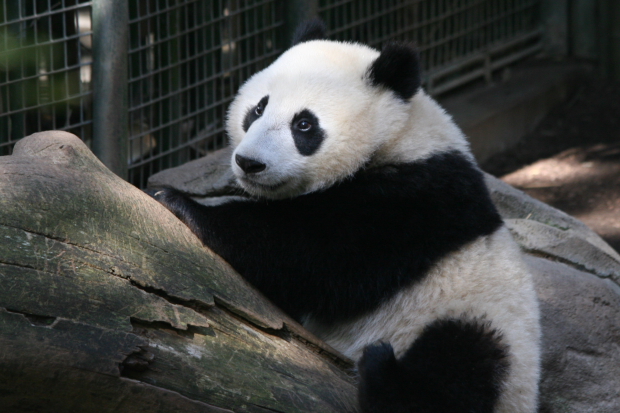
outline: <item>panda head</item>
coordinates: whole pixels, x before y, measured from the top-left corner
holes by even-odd
[[[412,97],[420,90],[419,60],[417,51],[412,46],[393,43],[385,47],[381,53],[365,45],[322,40],[316,24],[311,24],[297,33],[296,43],[267,68],[251,77],[241,88],[228,112],[227,129],[234,150],[231,161],[233,171],[240,185],[250,194],[273,199],[292,197],[326,188],[354,173],[372,160],[373,155],[394,136],[398,136],[407,125]]]

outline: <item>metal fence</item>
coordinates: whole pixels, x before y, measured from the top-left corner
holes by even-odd
[[[71,131],[86,141],[90,140],[92,130],[91,107],[91,28],[90,1],[80,0],[2,0],[0,7],[0,155],[9,154],[15,141],[27,135],[41,130],[60,129]]]
[[[380,2],[372,0],[321,0],[319,4],[319,14],[331,29],[329,34],[332,39],[359,41],[380,48],[383,43],[390,40],[410,41],[416,44],[420,50],[425,76],[425,87],[428,92],[435,95],[448,91],[477,78],[485,78],[489,82],[494,71],[542,50],[543,33],[540,22],[541,0],[384,0]]]
[[[141,188],[152,173],[188,161],[225,145],[224,121],[227,108],[237,89],[250,75],[271,63],[287,47],[291,5],[295,0],[133,0],[129,2],[128,89],[128,179]],[[441,94],[475,79],[491,80],[494,71],[542,50],[542,34],[540,20],[541,0],[320,0],[307,0],[309,17],[315,13],[325,20],[332,39],[361,41],[377,47],[389,40],[413,41],[420,48],[425,71],[425,86],[431,94]],[[91,101],[91,2],[82,0],[0,0],[0,154],[8,154],[17,139],[39,130],[54,129],[69,130],[89,142],[92,136]]]
[[[226,110],[240,85],[252,74],[268,65],[282,52],[279,33],[283,25],[283,2],[268,0],[230,1],[223,0],[205,1],[169,1],[134,2],[130,8],[129,92],[130,156],[129,180],[143,186],[147,177],[156,171],[182,163],[225,145],[224,124]]]

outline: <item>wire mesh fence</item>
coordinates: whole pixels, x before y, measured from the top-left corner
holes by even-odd
[[[172,0],[162,1],[151,0],[130,4],[129,96],[130,152],[129,180],[139,186],[143,186],[147,177],[156,171],[185,162],[225,145],[224,122],[227,107],[239,86],[252,74],[268,65],[282,52],[279,33],[283,25],[283,2],[268,0],[233,1],[229,0],[197,1]]]
[[[542,49],[542,31],[540,27],[541,0],[386,0],[379,2],[372,0],[319,0],[319,13],[330,29],[329,36],[334,39],[359,41],[380,48],[383,43],[392,40],[408,41],[416,44],[420,51],[425,74],[425,87],[430,94],[437,94],[445,92],[477,78],[483,77],[490,81],[492,72]]]
[[[71,131],[86,140],[91,139],[91,115],[91,29],[90,0],[2,0],[0,7],[0,155],[11,154],[13,143],[27,135],[41,130],[58,129]]]
[[[249,76],[270,64],[287,46],[287,10],[293,0],[138,0],[128,2],[129,18],[127,127],[129,138],[128,179],[142,188],[151,174],[201,156],[226,144],[224,125],[226,110],[237,89]],[[493,72],[541,50],[543,34],[540,23],[540,0],[318,0],[318,15],[325,20],[331,39],[360,41],[378,47],[390,40],[412,41],[419,46],[425,71],[425,86],[431,94],[443,93],[475,79],[491,79]],[[33,132],[50,129],[63,129],[75,133],[88,143],[92,135],[91,101],[92,97],[91,0],[0,0],[0,155],[9,154],[15,141]]]

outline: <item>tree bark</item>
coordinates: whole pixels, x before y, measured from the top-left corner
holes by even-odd
[[[3,411],[74,412],[356,412],[354,379],[349,375],[351,363],[304,330],[255,291],[226,262],[201,245],[198,239],[164,207],[105,168],[78,138],[62,131],[33,134],[17,143],[12,156],[0,157],[0,372],[0,403]]]

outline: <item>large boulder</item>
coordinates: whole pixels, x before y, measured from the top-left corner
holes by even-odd
[[[516,240],[521,246],[534,275],[542,314],[543,343],[540,413],[605,412],[614,413],[620,410],[620,255],[582,222],[529,196],[492,176],[485,175],[492,198]],[[242,192],[235,182],[230,169],[230,149],[223,149],[208,156],[153,175],[148,182],[150,187],[173,187],[190,195],[200,202],[207,204],[226,202],[230,196],[239,196]]]

